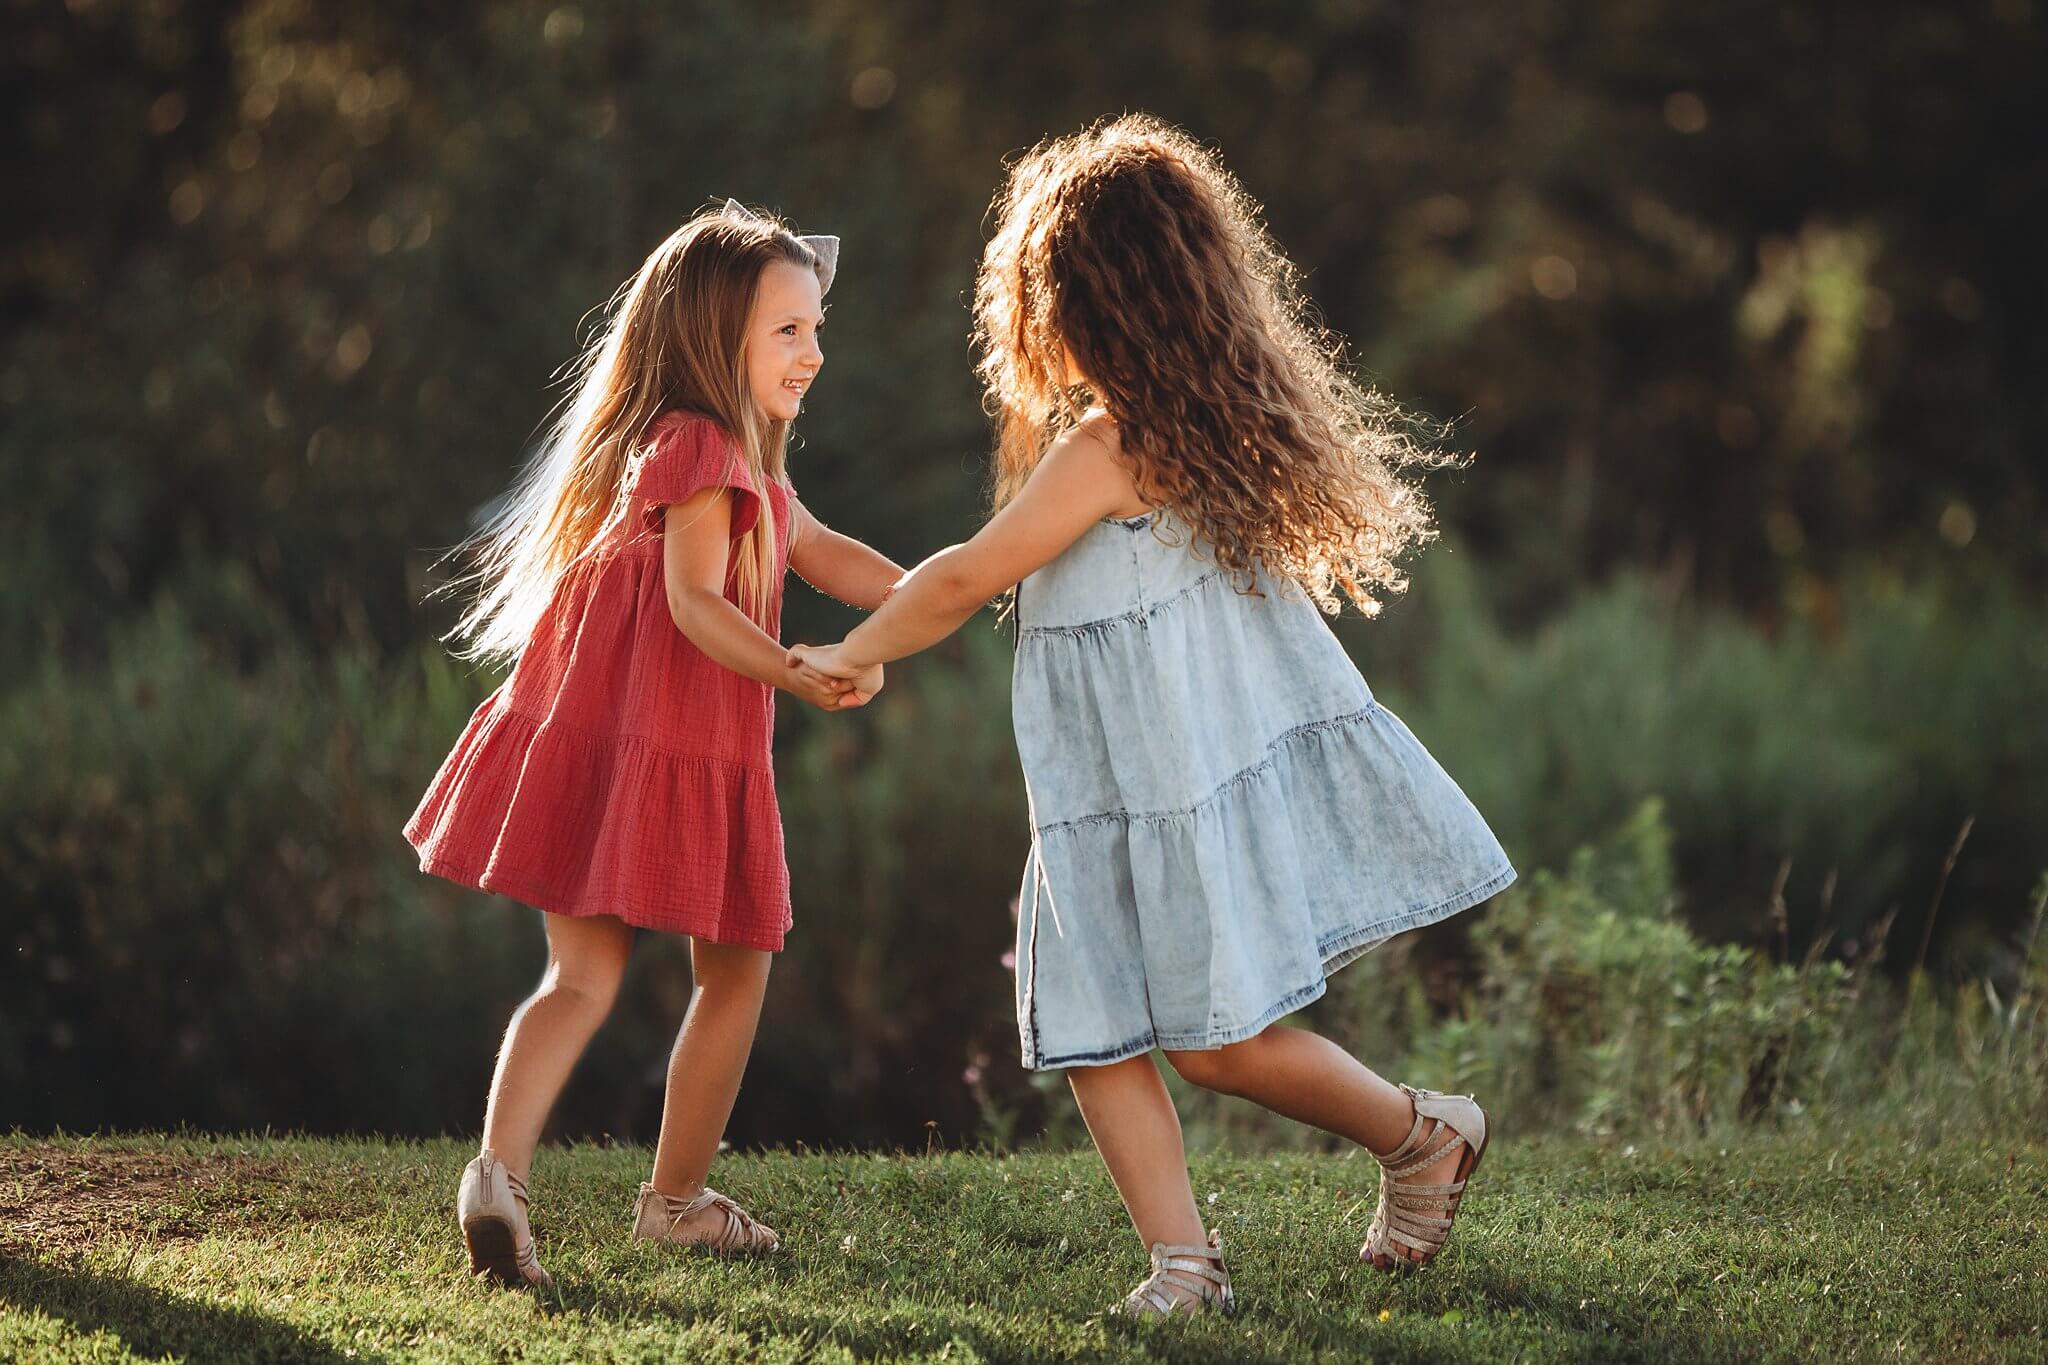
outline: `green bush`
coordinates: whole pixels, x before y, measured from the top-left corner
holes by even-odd
[[[2048,768],[2048,734],[2038,704],[2048,680],[2048,608],[2009,589],[1959,582],[1905,588],[1873,575],[1847,597],[1832,628],[1794,618],[1770,635],[1724,611],[1672,601],[1647,578],[1623,578],[1586,595],[1529,634],[1509,631],[1492,617],[1463,555],[1439,554],[1419,571],[1414,596],[1378,623],[1346,622],[1340,629],[1369,679],[1470,795],[1523,866],[1557,866],[1655,795],[1666,803],[1687,922],[1711,940],[1780,944],[1857,937],[1895,909],[1900,935],[1917,945],[1949,847],[1966,818],[1976,819],[1946,892],[1934,958],[1950,951],[1956,975],[2008,972],[2010,947],[2048,831],[2048,791],[2030,776]],[[1773,922],[1771,891],[1783,869],[1786,925]]]
[[[1948,1131],[2039,1132],[2048,1129],[2048,940],[2042,929],[2048,914],[2048,873],[2044,873],[2031,894],[2031,915],[2015,949],[2013,972],[2000,978],[1987,977],[1953,986],[1916,974],[1901,988],[1870,991],[1857,1004],[1858,1015],[1833,1040],[1828,1068],[1830,1098],[1837,1110],[1908,1132],[1938,1136]]]
[[[1674,914],[1669,834],[1653,801],[1629,821],[1607,850],[1582,849],[1561,875],[1540,870],[1502,896],[1471,931],[1482,965],[1471,1003],[1459,1017],[1418,1035],[1408,1065],[1440,1088],[1485,1090],[1526,1125],[1577,1127],[1586,1131],[1700,1131],[1718,1122],[1770,1116],[1799,1103],[1847,999],[1847,973],[1839,962],[1804,969],[1764,960],[1752,949],[1697,941]]]
[[[104,671],[75,678],[47,659],[38,677],[0,700],[0,889],[8,905],[9,951],[0,972],[0,1092],[8,1096],[0,1124],[131,1127],[188,1121],[219,1127],[434,1130],[448,1113],[443,1055],[467,1054],[472,1092],[483,1083],[514,954],[487,906],[413,884],[396,831],[401,792],[419,779],[421,757],[460,721],[473,689],[437,651],[394,663],[346,653],[316,664],[283,647],[246,671],[196,634],[186,613],[167,598],[156,612],[114,635]],[[233,584],[215,584],[219,600],[233,599]],[[243,622],[260,635],[260,612]]]
[[[1877,1076],[1901,1113],[2028,1112],[2016,1076],[2041,1078],[2038,962],[2020,952],[2029,900],[2019,876],[2040,802],[2007,764],[2040,743],[2020,716],[2041,613],[2008,603],[1947,612],[1935,595],[1872,596],[1836,642],[1754,639],[1722,620],[1686,620],[1639,586],[1617,585],[1518,644],[1460,601],[1451,573],[1363,641],[1370,676],[1501,830],[1527,876],[1487,910],[1390,946],[1343,973],[1316,1018],[1375,1067],[1433,1086],[1484,1086],[1527,1124],[1612,1132],[1787,1119],[1797,1106],[1846,1105]],[[491,680],[427,648],[384,658],[361,646],[309,653],[235,571],[188,577],[149,614],[107,631],[105,664],[69,670],[50,660],[0,699],[0,882],[9,952],[0,961],[0,1125],[261,1127],[423,1133],[474,1130],[499,1030],[543,965],[538,915],[419,875],[397,830]],[[1026,841],[1024,806],[1007,719],[1008,642],[984,617],[939,651],[900,666],[876,705],[843,717],[783,706],[777,760],[798,921],[777,970],[732,1137],[916,1146],[938,1136],[1081,1136],[1062,1081],[1019,1071],[1005,954]],[[559,1113],[558,1133],[647,1136],[658,1122],[664,1056],[690,990],[682,945],[651,938]],[[1941,911],[1970,953],[1936,952],[1906,1010],[1850,905],[1860,896],[1902,897],[1939,871],[1956,791],[1986,794]],[[1813,934],[1820,901],[1792,877],[1785,933],[1767,920],[1772,875],[1788,856],[1797,866],[1842,859],[1829,933]],[[1247,1112],[1190,1096],[1195,1131],[1257,1143],[1306,1141]],[[1901,915],[1888,961],[1902,971],[1917,957],[1919,929]],[[1945,686],[1951,705],[1885,730]],[[1573,852],[1586,836],[1619,829],[1590,855]],[[1901,869],[1887,881],[1862,856]]]

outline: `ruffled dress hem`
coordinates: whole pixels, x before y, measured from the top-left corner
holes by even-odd
[[[418,863],[421,871],[476,891],[503,896],[548,913],[577,918],[613,916],[636,928],[688,936],[717,944],[752,948],[772,952],[783,951],[787,930],[738,925],[728,920],[721,923],[719,906],[692,916],[687,910],[669,917],[644,909],[606,905],[573,904],[557,901],[551,889],[520,884],[486,873],[463,868],[423,855]]]
[[[480,891],[507,896],[547,912],[575,917],[613,916],[636,927],[779,952],[791,922],[772,771],[709,757],[675,753],[640,737],[591,734],[557,720],[541,720],[514,712],[501,698],[478,709],[403,832],[424,872]],[[672,831],[670,847],[647,848],[645,830]],[[483,866],[452,854],[458,849],[490,851]]]
[[[1313,1003],[1327,992],[1329,978],[1346,965],[1401,934],[1432,925],[1483,902],[1517,880],[1513,866],[1503,865],[1493,876],[1433,906],[1359,926],[1319,945],[1322,956],[1320,976],[1284,995],[1247,1022],[1216,1027],[1197,1033],[1161,1033],[1149,1030],[1105,1050],[1054,1057],[1034,1057],[1028,1047],[1022,1060],[1026,1070],[1043,1071],[1079,1066],[1106,1066],[1159,1049],[1199,1051],[1212,1050],[1255,1036],[1280,1019]]]

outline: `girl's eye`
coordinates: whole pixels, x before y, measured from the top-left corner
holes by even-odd
[[[795,335],[797,329],[795,323],[785,325],[778,330],[784,334]]]

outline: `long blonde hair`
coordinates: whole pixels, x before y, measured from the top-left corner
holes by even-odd
[[[993,202],[994,227],[975,286],[975,337],[986,404],[998,427],[993,496],[997,508],[1016,495],[1049,445],[1097,401],[1109,412],[1147,500],[1164,502],[1213,545],[1217,561],[1248,586],[1254,564],[1297,582],[1329,613],[1347,596],[1368,616],[1405,584],[1396,559],[1435,535],[1428,503],[1400,471],[1411,465],[1452,463],[1415,438],[1421,424],[1344,373],[1340,341],[1313,324],[1296,287],[1297,273],[1260,227],[1258,208],[1212,154],[1184,132],[1148,115],[1126,115],[1035,147],[1013,166]],[[1088,383],[1068,386],[1067,353]]]
[[[450,552],[474,563],[451,587],[475,585],[476,597],[450,634],[462,657],[489,662],[516,660],[565,575],[585,566],[626,511],[623,488],[628,462],[662,414],[680,410],[710,418],[735,440],[760,496],[756,522],[733,548],[731,576],[741,608],[762,621],[773,596],[777,527],[766,484],[784,476],[788,424],[763,414],[751,397],[746,375],[746,326],[764,267],[777,259],[816,269],[816,254],[780,221],[719,211],[698,214],[663,241],[606,305],[598,331],[568,371],[574,390],[542,446],[480,530]]]

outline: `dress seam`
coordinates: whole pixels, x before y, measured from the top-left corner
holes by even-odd
[[[1143,568],[1139,554],[1138,542],[1134,539],[1128,543],[1131,567],[1131,578],[1135,600],[1134,616],[1141,622],[1149,618],[1150,610],[1145,599],[1145,586]],[[1189,591],[1196,585],[1189,585]]]
[[[772,764],[749,763],[710,755],[687,753],[673,749],[647,736],[593,730],[558,716],[541,718],[530,715],[512,705],[508,699],[500,708],[503,715],[520,721],[537,732],[542,729],[557,729],[569,732],[574,737],[589,743],[628,744],[641,746],[661,756],[682,761],[712,764],[750,774],[773,773]]]
[[[1153,812],[1108,811],[1051,822],[1038,826],[1041,835],[1089,825],[1111,823],[1165,823],[1187,818],[1218,801],[1233,788],[1249,781],[1278,763],[1284,749],[1300,738],[1368,721],[1380,708],[1376,699],[1355,712],[1305,723],[1282,732],[1269,743],[1264,757],[1227,778],[1202,798],[1182,808]]]
[[[1118,626],[1132,624],[1144,625],[1162,612],[1207,587],[1210,583],[1223,577],[1224,571],[1219,568],[1206,571],[1197,579],[1171,595],[1147,604],[1141,600],[1137,608],[1115,615],[1072,624],[1043,626],[1020,626],[1019,641],[1042,636],[1074,636],[1105,632]]]

